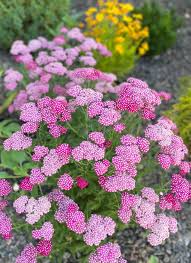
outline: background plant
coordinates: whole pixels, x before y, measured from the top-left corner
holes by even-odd
[[[174,121],[176,122],[179,134],[181,135],[187,145],[188,145],[189,149],[191,149],[191,110],[190,112],[191,106],[191,78],[190,76],[187,76],[180,78],[179,82],[180,84],[180,88],[178,101],[167,111],[164,113],[168,116]]]
[[[97,62],[98,60],[97,68],[98,68],[106,72],[112,72],[118,75],[118,76],[122,76],[133,68],[138,58],[143,55],[147,52],[149,48],[147,40],[149,34],[149,30],[147,26],[143,26],[142,22],[144,19],[143,15],[139,12],[133,14],[134,6],[130,3],[121,3],[118,1],[115,0],[111,1],[98,1],[98,7],[90,7],[86,12],[86,24],[85,29],[87,37],[88,36],[94,37],[97,41],[107,46],[107,48],[112,52],[111,56],[103,60],[101,56],[97,56]]]
[[[63,18],[67,25],[67,20],[63,17],[69,17],[70,9],[70,0],[43,0],[45,1],[37,0],[9,0],[11,1],[4,0],[0,0],[0,33],[1,37],[0,42],[0,49],[9,49],[13,41],[17,39],[22,39],[27,41],[38,36],[44,36],[49,37],[51,36],[50,31],[56,28]],[[70,18],[69,22],[72,20]]]
[[[173,45],[176,41],[178,28],[182,25],[183,21],[181,17],[177,15],[174,9],[169,9],[171,10],[166,9],[161,5],[159,1],[151,0],[150,2],[149,0],[144,2],[144,4],[140,7],[135,9],[137,13],[138,12],[142,14],[144,18],[142,24],[143,22],[143,26],[145,26],[149,28],[149,37],[148,41],[149,47],[149,51],[146,53],[149,55],[158,55],[164,52],[169,48],[173,46]]]

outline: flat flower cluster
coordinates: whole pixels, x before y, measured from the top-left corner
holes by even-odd
[[[16,41],[13,45],[11,51],[17,61],[23,64],[29,74],[28,83],[25,90],[20,90],[15,100],[9,110],[19,110],[20,114],[21,128],[4,141],[4,150],[9,151],[18,151],[25,150],[30,154],[33,167],[26,176],[18,181],[20,194],[13,202],[13,206],[17,214],[22,216],[29,225],[33,228],[32,235],[34,242],[27,245],[16,259],[16,263],[25,262],[37,262],[38,256],[49,256],[54,249],[53,239],[57,232],[57,226],[60,225],[70,233],[78,235],[87,246],[92,247],[92,252],[89,257],[89,263],[123,263],[127,262],[122,256],[118,244],[104,241],[114,234],[117,227],[116,218],[106,214],[107,210],[103,214],[90,206],[87,210],[83,210],[84,202],[88,203],[88,192],[96,187],[97,195],[104,193],[109,196],[114,195],[118,196],[120,204],[114,204],[109,209],[126,225],[133,219],[144,229],[148,231],[148,242],[154,246],[159,245],[168,238],[170,234],[177,232],[177,222],[175,218],[166,214],[164,210],[180,210],[182,204],[191,198],[190,183],[185,177],[190,171],[190,163],[185,159],[188,152],[182,140],[177,134],[176,125],[166,118],[162,117],[155,121],[156,116],[155,111],[161,100],[169,98],[169,94],[164,92],[158,93],[150,88],[145,82],[134,78],[130,78],[119,86],[115,86],[115,75],[104,73],[91,67],[93,59],[91,50],[98,49],[102,55],[108,55],[107,49],[91,39],[85,38],[78,28],[70,30],[62,27],[62,34],[49,41],[43,38],[32,40],[26,45],[21,41]],[[158,195],[153,188],[144,186],[141,191],[137,191],[137,178],[139,174],[139,165],[144,163],[145,158],[152,150],[153,142],[157,149],[156,160],[164,170],[168,170],[172,167],[179,171],[171,176],[171,185],[168,192]],[[13,224],[5,211],[8,203],[5,199],[14,194],[9,180],[0,179],[0,235],[5,239],[11,238]],[[22,78],[19,72],[12,70],[5,73],[5,88],[9,90],[18,87],[22,82]],[[134,114],[136,119],[140,118],[145,124],[140,135],[134,135],[129,132],[129,118]],[[81,43],[72,48],[63,47],[68,39]],[[78,203],[78,193],[84,198],[82,203]],[[41,189],[40,194],[33,196],[36,188]],[[79,67],[79,61],[83,63],[89,67]],[[40,141],[42,129],[44,138]],[[115,90],[113,96],[107,96]],[[148,120],[153,120],[151,124],[147,124]],[[76,128],[75,123],[76,117],[78,121]]]

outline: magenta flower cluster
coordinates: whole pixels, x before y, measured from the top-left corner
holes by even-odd
[[[73,194],[73,190],[79,192],[81,196],[95,185],[91,183],[93,176],[99,190],[109,195],[116,193],[121,196],[121,202],[116,212],[119,218],[124,224],[128,224],[132,218],[148,233],[147,240],[153,247],[165,241],[171,234],[177,232],[177,222],[175,218],[165,214],[165,210],[179,211],[184,203],[191,199],[191,184],[186,176],[190,171],[191,165],[186,159],[188,151],[182,140],[177,134],[176,124],[163,116],[156,121],[156,107],[164,100],[168,100],[171,96],[163,91],[157,92],[150,88],[145,82],[135,78],[131,78],[119,85],[115,85],[116,77],[112,74],[104,73],[94,68],[96,62],[93,56],[94,52],[98,52],[105,57],[111,55],[109,51],[93,39],[85,37],[78,28],[68,29],[63,27],[60,34],[51,41],[41,37],[31,40],[27,45],[19,40],[13,43],[11,53],[17,62],[24,65],[28,77],[13,69],[6,71],[4,81],[6,90],[18,90],[18,94],[9,109],[10,112],[20,111],[21,128],[4,141],[4,150],[9,151],[18,151],[27,149],[27,153],[31,153],[31,160],[34,165],[23,179],[19,179],[20,196],[14,201],[13,206],[17,214],[21,214],[25,221],[33,227],[32,234],[35,244],[28,244],[17,258],[15,263],[26,262],[37,262],[38,256],[49,256],[53,248],[52,240],[56,232],[56,224],[62,224],[69,230],[80,236],[87,246],[99,246],[89,257],[89,263],[123,263],[127,262],[122,256],[119,245],[115,243],[103,243],[116,232],[117,225],[113,218],[105,215],[94,213],[85,213]],[[157,147],[156,160],[162,169],[169,171],[172,167],[178,171],[171,176],[169,191],[158,194],[151,187],[143,187],[140,193],[135,192],[140,168],[148,154],[152,151],[153,144]],[[12,237],[12,222],[5,212],[7,205],[6,197],[13,194],[12,186],[8,180],[0,179],[0,234],[5,240]],[[144,120],[145,126],[142,130],[141,135],[134,136],[129,130],[128,117],[133,116]],[[37,197],[32,196],[33,190],[37,186],[40,190],[42,185],[46,189],[45,194]],[[83,129],[76,130],[73,123],[76,116],[80,124],[83,119]],[[42,128],[45,133],[42,144],[38,139]],[[24,78],[27,84],[24,90],[19,86]],[[52,179],[55,183],[54,188],[50,188],[49,183]],[[69,170],[71,166],[75,166],[75,172]],[[148,120],[153,120],[151,124],[146,124]],[[49,216],[54,213],[54,219]],[[54,143],[47,146],[49,141]],[[41,225],[41,218],[45,219]]]

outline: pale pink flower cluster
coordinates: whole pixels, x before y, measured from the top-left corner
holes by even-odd
[[[86,244],[90,246],[96,245],[97,247],[101,242],[101,241],[106,239],[107,235],[110,236],[112,236],[115,231],[116,223],[109,217],[104,217],[99,215],[93,214],[92,214],[88,221],[86,225],[86,230],[83,237]]]
[[[23,75],[19,72],[15,70],[11,69],[7,69],[9,70],[6,70],[4,79],[5,87],[8,90],[12,90],[16,89],[17,86],[19,82],[21,82],[23,78]]]
[[[19,131],[12,134],[11,137],[4,141],[3,145],[5,150],[7,151],[14,150],[18,151],[23,150],[27,148],[31,147],[32,143],[32,139],[23,134],[21,131]]]
[[[134,112],[140,112],[143,119],[154,119],[155,117],[155,107],[159,105],[161,103],[159,94],[158,93],[148,87],[147,83],[135,78],[129,78],[126,83],[122,83],[119,88],[119,93],[117,101],[117,108],[123,111]]]
[[[61,177],[59,179],[57,185],[58,183],[58,187],[62,190],[71,190],[73,186],[73,182],[74,182],[72,177],[68,174],[64,173],[66,174],[61,175]]]
[[[121,137],[121,141],[122,145],[117,146],[115,150],[116,155],[112,158],[112,162],[116,170],[120,172],[125,174],[126,172],[129,176],[133,177],[137,175],[136,165],[141,162],[142,157],[142,153],[147,153],[149,150],[149,141],[144,138],[140,137],[135,137],[131,135],[127,134]]]
[[[51,222],[45,222],[40,229],[34,230],[32,232],[32,236],[34,239],[38,239],[51,240],[53,236],[54,232],[54,230],[53,226]]]
[[[10,183],[10,182],[5,179],[0,179],[0,197],[6,196],[10,194],[12,191],[12,187]]]
[[[145,135],[149,140],[158,142],[158,143],[160,147],[160,151],[157,157],[157,158],[159,162],[162,167],[163,168],[167,170],[168,169],[172,166],[180,166],[185,157],[188,153],[188,150],[181,137],[177,136],[175,133],[176,129],[176,125],[170,120],[167,118],[160,118],[157,123],[153,125],[148,125],[148,126],[145,131]]]
[[[10,183],[6,180],[4,179],[0,179],[0,236],[4,239],[10,239],[12,236],[12,222],[9,216],[5,213],[4,209],[7,207],[8,203],[8,201],[3,198],[6,197],[12,192],[12,187]]]
[[[155,246],[160,244],[169,237],[170,233],[177,233],[177,223],[176,219],[172,217],[167,217],[164,213],[156,214],[156,205],[159,201],[159,198],[152,188],[146,188],[148,187],[142,189],[141,196],[135,195],[130,194],[126,192],[122,193],[121,200],[121,206],[118,212],[119,218],[125,223],[129,222],[133,214],[135,214],[135,218],[137,223],[142,227],[149,230],[148,241],[151,245]]]
[[[116,243],[107,243],[97,248],[95,252],[90,255],[89,259],[89,263],[127,263],[127,261],[126,260],[122,258],[121,251],[119,245]]]
[[[60,223],[65,223],[70,230],[76,232],[74,233],[80,234],[84,233],[86,227],[85,216],[83,212],[79,210],[79,206],[71,199],[65,195],[64,195],[60,190],[56,189],[54,191],[49,194],[49,200],[52,202],[56,202],[58,206],[58,209],[55,214],[55,219]]]
[[[21,131],[13,133],[11,137],[4,141],[4,147],[7,151],[12,150],[18,150],[16,151],[22,150],[28,148],[32,145],[32,139],[26,136],[25,133],[29,134],[32,133],[36,133],[39,127],[41,122],[44,121],[47,125],[50,134],[55,138],[59,137],[67,132],[67,129],[61,125],[56,124],[58,121],[65,122],[71,120],[71,111],[68,106],[68,104],[65,100],[61,99],[52,99],[49,97],[45,97],[40,99],[37,104],[33,102],[25,103],[21,108],[20,120],[25,122],[21,127]]]
[[[69,88],[68,92],[67,92],[70,96],[75,97],[74,103],[78,106],[83,106],[91,104],[91,103],[101,101],[103,97],[102,93],[94,91],[93,89],[87,89],[89,88],[83,89],[79,86],[71,86],[73,87]]]
[[[177,211],[181,210],[182,207],[181,204],[187,202],[189,199],[190,201],[191,193],[191,185],[189,181],[181,175],[179,174],[173,174],[171,180],[171,191],[160,198],[160,208],[165,210],[165,209]]]
[[[19,256],[17,257],[16,262],[17,263],[24,263],[22,262],[29,263],[37,263],[37,251],[35,247],[31,244],[26,245],[25,247]]]
[[[25,100],[37,100],[42,96],[48,93],[51,89],[49,83],[51,79],[55,76],[65,77],[67,79],[79,77],[79,76],[86,79],[99,79],[108,82],[108,77],[98,70],[91,68],[83,68],[76,70],[74,69],[70,74],[70,68],[79,63],[88,67],[96,66],[96,61],[94,58],[94,51],[96,51],[104,56],[111,56],[110,52],[103,46],[95,41],[94,39],[85,37],[78,27],[73,29],[64,31],[61,30],[61,34],[55,37],[52,41],[48,41],[46,38],[40,37],[31,40],[26,44],[20,40],[15,41],[12,46],[10,51],[17,62],[23,64],[27,70],[29,79],[34,80],[34,82],[31,81],[27,86],[26,84]],[[11,90],[15,89],[17,87],[18,83],[22,81],[23,76],[20,72],[10,69],[5,72],[4,83],[6,89]],[[10,108],[11,112],[19,109],[19,105],[22,105],[22,98],[18,95]],[[20,104],[17,100],[21,100]],[[16,102],[17,107],[14,106]],[[74,47],[67,47],[72,46]]]
[[[75,161],[88,160],[88,161],[93,160],[98,161],[104,158],[105,153],[105,149],[103,147],[99,147],[99,146],[89,141],[82,141],[79,146],[75,147],[72,151],[72,157],[73,157]]]
[[[91,118],[98,117],[98,121],[101,125],[106,126],[111,126],[115,124],[121,119],[121,115],[119,111],[117,109],[116,111],[116,106],[114,101],[105,101],[107,102],[97,101],[99,102],[94,102],[89,105],[88,108],[88,116]]]
[[[43,196],[37,199],[33,198],[34,197],[28,198],[25,194],[14,201],[13,206],[15,209],[17,213],[22,214],[22,213],[26,214],[26,221],[27,223],[32,225],[39,221],[42,216],[48,213],[51,207],[51,204],[46,196]]]

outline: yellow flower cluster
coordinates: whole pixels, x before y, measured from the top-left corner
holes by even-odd
[[[121,3],[117,0],[109,0],[105,1],[101,0],[98,0],[98,4],[97,7],[90,7],[86,12],[86,19],[87,35],[95,38],[99,42],[106,45],[112,52],[115,52],[121,55],[125,54],[130,45],[134,45],[140,56],[144,55],[149,49],[148,44],[146,40],[149,35],[149,31],[147,27],[142,27],[142,21],[143,17],[142,14],[133,14],[134,6],[130,3]]]

